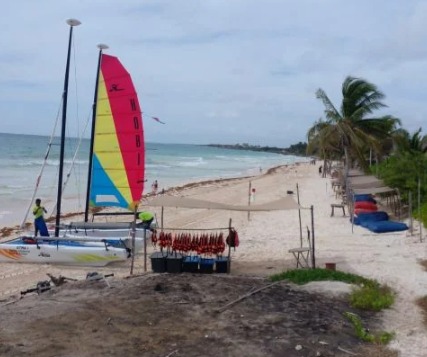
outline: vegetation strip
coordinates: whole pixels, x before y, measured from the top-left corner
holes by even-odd
[[[343,272],[324,269],[300,269],[298,270],[291,270],[271,276],[271,281],[278,281],[286,279],[292,282],[300,285],[315,281],[339,281],[355,285],[358,287],[355,287],[350,295],[350,306],[364,310],[379,311],[383,309],[388,308],[394,303],[394,292],[387,286],[382,286],[375,280],[367,279],[357,275]]]

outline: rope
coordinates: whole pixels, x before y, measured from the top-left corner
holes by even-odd
[[[30,202],[27,209],[23,220],[20,227],[22,230],[25,226],[25,223],[27,219],[33,202],[37,193],[45,166],[46,166],[52,144],[58,123],[59,119],[59,115],[63,104],[63,98],[61,95],[61,99],[53,129],[49,141],[47,149],[43,163],[38,176],[37,177],[34,191]],[[79,139],[72,161],[70,168],[66,176],[63,186],[62,190],[64,191],[66,187],[72,172],[83,137],[88,125],[89,121],[89,115],[83,131],[83,132]],[[76,73],[75,48],[74,41],[73,42],[74,66],[75,80],[77,77]],[[78,121],[79,111],[78,102],[76,99],[76,111],[77,125],[78,127],[79,119]],[[77,86],[77,79],[75,82],[76,98],[77,98],[78,87]],[[56,209],[57,204],[55,204],[50,215],[51,217]],[[80,194],[79,186],[78,188],[78,194]],[[56,176],[56,182],[57,180],[58,172]],[[50,186],[53,187],[53,185]]]
[[[20,229],[22,229],[25,227],[25,223],[27,219],[32,205],[38,190],[42,175],[47,162],[54,137],[59,118],[60,111],[62,107],[62,97],[61,95],[61,99],[53,129],[51,134],[45,155],[44,160],[39,173],[36,180],[35,187],[33,194],[21,224]]]
[[[81,132],[80,131],[80,127],[79,110],[78,92],[79,94],[78,88],[77,73],[77,69],[76,52],[75,45],[76,41],[73,41],[74,68],[75,88],[76,98],[75,96],[76,112],[76,119],[77,133]],[[81,181],[80,179],[81,175],[80,168],[81,167],[77,166],[78,172],[74,171],[75,176],[77,185],[78,208],[81,208]],[[89,117],[88,117],[83,133],[86,131],[89,119]],[[81,143],[81,139],[76,149],[76,153],[78,151]],[[74,163],[74,159],[73,157],[73,162],[72,167]],[[90,113],[92,112],[90,109]]]
[[[155,228],[159,230],[174,231],[211,231],[224,230],[228,230],[234,227],[218,228],[173,228],[161,227],[157,227]]]
[[[89,123],[90,117],[91,116],[88,116],[84,129],[79,139],[73,158],[69,169],[66,175],[66,177],[63,183],[62,192],[64,192],[72,172],[81,144],[85,133]],[[55,204],[49,216],[50,217],[53,215],[56,210],[56,204]]]

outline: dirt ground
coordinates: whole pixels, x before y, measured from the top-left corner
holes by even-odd
[[[357,311],[349,307],[345,298],[309,293],[284,282],[270,286],[231,305],[226,305],[244,295],[271,284],[268,279],[261,277],[232,276],[225,274],[149,274],[124,279],[107,278],[108,284],[104,280],[70,282],[37,295],[33,292],[18,300],[16,296],[0,302],[0,356],[74,356],[169,356],[325,356],[393,356],[378,350],[376,346],[368,347],[355,337],[353,328],[343,315],[344,311],[353,311],[361,316],[366,326],[375,330],[378,324],[377,316]]]

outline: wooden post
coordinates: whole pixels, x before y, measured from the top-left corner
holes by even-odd
[[[229,243],[228,245],[228,251],[227,268],[227,274],[230,274],[231,268],[231,247]],[[232,223],[232,220],[230,217],[229,222],[229,238],[231,234]],[[231,237],[229,242],[230,244],[231,242]]]
[[[136,222],[137,210],[137,206],[135,206],[134,213],[133,217],[134,217],[132,224],[131,233],[132,242],[131,247],[132,245],[131,252],[131,262],[130,275],[133,275],[134,265],[135,255],[136,251],[135,247],[136,233]]]
[[[409,191],[408,196],[408,212],[410,224],[410,231],[411,237],[413,234],[413,225],[412,208],[412,192]]]
[[[161,231],[163,231],[164,221],[163,222],[164,218],[164,206],[162,206],[161,209]]]
[[[421,203],[421,180],[422,179],[418,178],[418,212],[419,230],[419,234],[420,242],[422,242],[422,230],[423,224],[422,220]]]
[[[302,229],[301,215],[301,211],[300,207],[298,208],[299,220],[300,238],[300,247],[302,247],[303,246]],[[298,205],[300,205],[299,190],[299,186],[297,182],[296,186],[297,192],[297,201]]]
[[[146,230],[145,228],[143,232],[144,248],[144,272],[148,271],[147,270],[147,249]]]
[[[314,269],[316,268],[315,255],[315,239],[314,220],[314,208],[312,204],[310,208],[311,212],[311,220],[312,238],[312,260],[312,269]]]
[[[251,200],[251,180],[249,183],[248,199],[248,206],[250,206]],[[249,222],[250,219],[250,211],[248,211],[248,213],[247,218]]]

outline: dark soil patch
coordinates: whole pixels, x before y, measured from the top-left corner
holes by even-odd
[[[39,295],[27,296],[18,302],[0,307],[0,356],[92,356],[186,356],[349,356],[342,349],[353,352],[368,351],[370,347],[356,338],[352,327],[342,314],[346,311],[353,311],[361,316],[366,326],[375,329],[377,322],[375,317],[350,308],[344,299],[328,297],[324,295],[307,293],[282,282],[259,292],[231,306],[221,313],[216,312],[219,308],[247,293],[272,283],[267,279],[220,275],[165,274],[159,275],[150,274],[145,276],[110,281],[111,288],[103,281],[90,281],[70,282]],[[368,352],[359,355],[369,356]]]

